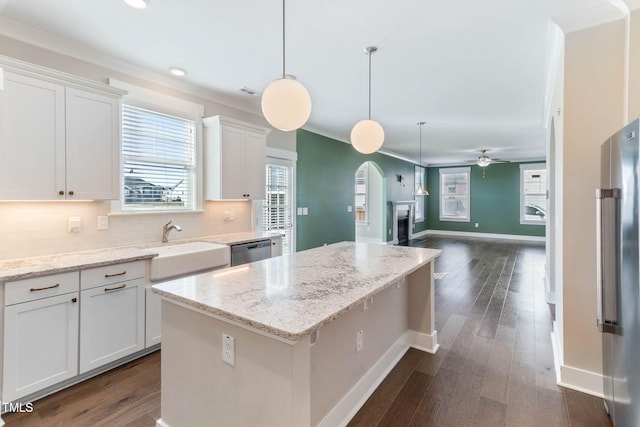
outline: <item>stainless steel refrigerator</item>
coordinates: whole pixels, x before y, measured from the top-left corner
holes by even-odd
[[[605,407],[616,427],[640,427],[640,298],[639,225],[638,194],[640,174],[639,145],[639,120],[635,120],[606,141],[601,148],[601,188],[597,190],[598,257],[597,304],[597,327],[602,332],[604,389]]]

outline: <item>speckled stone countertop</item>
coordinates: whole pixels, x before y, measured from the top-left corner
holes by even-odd
[[[279,236],[281,234],[269,232],[238,232],[240,233],[235,233],[219,235],[209,236],[204,237],[198,240],[206,241],[214,243],[225,244],[229,245],[245,243],[254,241],[267,239]]]
[[[127,262],[150,259],[157,255],[150,250],[163,244],[159,242],[103,249],[76,252],[6,260],[0,260],[0,283],[29,278],[109,265]],[[228,245],[253,241],[277,236],[277,233],[263,232],[238,232],[238,233],[215,235],[178,240],[173,240],[165,245],[170,245],[196,241],[224,244]]]
[[[223,270],[195,275],[154,285],[152,290],[164,297],[292,341],[300,340],[362,302],[367,298],[380,292],[396,281],[439,256],[440,250],[348,242],[335,244],[256,262]]]
[[[29,278],[78,270],[82,268],[91,268],[127,262],[149,259],[157,255],[146,250],[135,247],[125,247],[123,248],[115,248],[59,254],[29,258],[24,258],[0,261],[0,283]]]

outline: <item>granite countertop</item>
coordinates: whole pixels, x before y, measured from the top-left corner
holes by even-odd
[[[158,255],[151,250],[155,247],[198,241],[230,245],[274,237],[280,234],[268,232],[239,232],[229,234],[215,235],[170,241],[166,243],[157,242],[102,249],[15,259],[7,260],[0,260],[0,283],[77,270],[134,261],[150,259]]]
[[[198,240],[211,242],[216,243],[229,245],[245,243],[254,241],[267,239],[279,236],[282,234],[271,232],[240,232],[238,233],[233,233],[220,235],[208,236],[198,239]]]
[[[392,285],[396,281],[439,256],[440,250],[348,242],[342,242],[283,256],[264,260],[215,272],[199,274],[154,285],[152,290],[166,298],[293,341],[300,340],[365,300]]]
[[[157,255],[147,250],[135,247],[122,247],[97,250],[58,254],[28,258],[24,258],[0,261],[0,283],[29,278],[78,270],[82,268],[91,268],[127,262],[150,259]]]

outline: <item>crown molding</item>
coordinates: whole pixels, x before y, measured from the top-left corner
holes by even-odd
[[[609,0],[609,2],[585,9],[578,12],[553,18],[552,22],[556,23],[562,30],[566,34],[571,33],[612,22],[623,19],[628,15],[628,9],[624,2],[635,2],[639,0]]]

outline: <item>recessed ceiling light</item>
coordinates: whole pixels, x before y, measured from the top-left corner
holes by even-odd
[[[177,67],[173,67],[169,68],[169,71],[172,75],[181,77],[186,75],[187,73],[188,72],[184,69]]]
[[[138,9],[146,9],[150,4],[150,0],[124,0],[125,3],[131,7]]]

